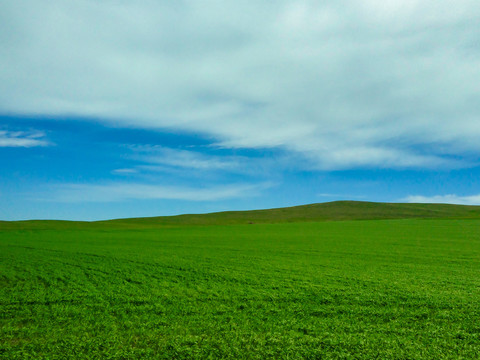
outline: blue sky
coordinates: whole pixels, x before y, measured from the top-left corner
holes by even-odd
[[[46,3],[7,0],[0,3],[0,220],[43,218],[87,220],[276,207],[345,199],[371,201],[434,202],[480,204],[480,66],[480,3],[468,0],[450,1],[280,1],[276,2],[212,1],[53,1]]]

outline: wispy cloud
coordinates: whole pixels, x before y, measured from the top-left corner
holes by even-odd
[[[216,201],[235,198],[244,198],[257,196],[273,185],[269,183],[250,184],[213,185],[209,187],[188,187],[133,183],[106,183],[104,184],[63,184],[57,185],[48,192],[48,197],[36,200],[63,202],[111,202],[131,200],[156,200],[163,199],[193,201]]]
[[[138,173],[139,172],[135,169],[131,168],[119,168],[121,169],[116,169],[112,171],[113,174],[126,175],[130,175]]]
[[[159,146],[144,146],[134,148],[137,155],[136,158],[146,163],[181,168],[203,170],[233,170],[238,169],[249,159],[235,156],[221,156],[209,155],[195,151],[180,149],[176,149]]]
[[[477,195],[461,196],[453,194],[449,194],[445,195],[426,196],[418,195],[412,195],[400,200],[404,202],[415,203],[438,203],[453,204],[476,205],[480,205],[480,194]]]
[[[212,0],[207,7],[196,1],[169,2],[67,1],[3,0],[0,7],[0,113],[91,116],[117,125],[202,133],[220,145],[233,148],[281,148],[309,159],[319,169],[329,170],[371,167],[396,168],[451,167],[472,166],[471,159],[480,152],[479,99],[480,90],[479,37],[480,2],[476,0],[371,1],[347,0],[325,2],[305,1],[245,1]],[[224,169],[231,163],[176,153],[171,156],[171,166]]]
[[[138,163],[128,171],[140,173],[151,172],[175,173],[179,175],[184,174],[190,177],[194,174],[196,176],[216,176],[222,174],[237,174],[249,176],[260,177],[267,174],[271,176],[280,171],[294,167],[299,168],[309,167],[307,159],[297,157],[296,159],[289,155],[279,153],[275,155],[267,156],[245,156],[226,154],[215,146],[187,149],[172,148],[161,146],[144,145],[140,146],[136,145],[127,147],[134,153],[126,157]],[[122,169],[125,173],[128,169]]]
[[[0,147],[28,147],[47,146],[51,144],[48,141],[44,139],[45,135],[43,132],[37,132],[39,131],[32,132],[14,131],[10,131],[0,130]]]

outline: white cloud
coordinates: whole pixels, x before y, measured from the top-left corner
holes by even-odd
[[[279,147],[304,156],[320,169],[339,169],[370,166],[394,168],[445,167],[469,166],[480,150],[480,97],[479,36],[480,1],[472,0],[375,1],[343,0],[329,2],[301,1],[231,1],[219,0],[170,2],[148,1],[136,2],[110,1],[50,1],[44,4],[33,0],[5,0],[0,3],[0,113],[90,116],[126,126],[201,132],[210,137],[221,146],[255,148]],[[205,163],[196,158],[197,167]]]
[[[60,202],[110,202],[132,200],[155,200],[162,199],[194,201],[217,201],[227,199],[257,196],[273,185],[267,183],[255,184],[242,184],[220,185],[208,187],[189,187],[134,183],[107,183],[103,184],[63,184],[57,185],[51,189],[46,197],[38,200],[46,200]]]
[[[45,135],[41,132],[34,132],[12,131],[4,131],[0,130],[0,147],[30,147],[45,146],[49,145],[49,142],[43,139]]]
[[[480,205],[480,194],[476,195],[465,196],[461,196],[453,194],[446,195],[425,196],[417,195],[413,195],[409,196],[401,201],[412,203],[438,203],[453,204],[476,205]]]
[[[112,171],[112,173],[117,174],[123,175],[127,175],[136,174],[138,171],[136,169],[130,168],[119,168],[121,169],[116,169]]]
[[[139,155],[135,158],[144,162],[152,164],[157,164],[174,167],[203,170],[234,170],[239,168],[243,162],[247,161],[248,159],[240,157],[230,156],[217,156],[204,154],[196,151],[169,148],[161,146],[139,146],[132,149]]]
[[[193,148],[189,150],[159,146],[131,145],[127,147],[134,153],[126,158],[136,161],[137,165],[130,171],[135,171],[140,174],[146,172],[156,172],[173,173],[191,178],[198,176],[215,176],[220,174],[247,175],[252,175],[256,177],[264,175],[271,177],[278,169],[303,168],[310,165],[303,159],[295,158],[289,155],[281,153],[271,156],[266,156],[252,157],[236,155],[226,155],[222,154],[222,149],[209,147],[209,149],[201,148]]]

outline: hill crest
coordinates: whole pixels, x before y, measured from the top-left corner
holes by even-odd
[[[441,204],[386,203],[358,201],[333,201],[335,202],[317,203],[287,207],[257,210],[239,211],[227,211],[202,214],[185,214],[181,215],[110,220],[105,222],[135,223],[173,225],[205,225],[238,224],[271,223],[317,221],[375,220],[398,219],[410,219],[414,218],[425,219],[480,219],[480,206]]]
[[[395,203],[387,203],[356,201],[335,201],[323,203],[317,203],[287,207],[258,210],[216,212],[203,214],[188,214],[169,216],[147,217],[106,220],[89,222],[83,221],[47,220],[7,221],[0,221],[0,229],[14,229],[26,228],[31,229],[54,228],[72,228],[97,227],[130,228],[195,225],[219,225],[280,223],[367,220],[414,219],[480,219],[480,206],[443,204]]]

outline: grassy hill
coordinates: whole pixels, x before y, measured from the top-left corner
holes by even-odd
[[[57,228],[82,228],[86,226],[95,228],[142,227],[173,226],[182,225],[222,225],[268,223],[314,222],[325,221],[372,220],[403,219],[480,219],[480,206],[474,206],[443,204],[382,203],[354,201],[337,201],[333,202],[320,203],[290,207],[247,211],[229,211],[204,214],[189,214],[170,216],[119,219],[103,221],[89,222],[39,220],[8,222],[0,221],[0,229],[28,228],[32,229]]]
[[[47,221],[0,222],[0,358],[11,359],[218,359],[477,359],[480,352],[480,261],[480,207],[424,204],[390,204],[347,201],[265,210],[89,222]]]
[[[480,219],[480,206],[473,206],[442,204],[381,203],[353,201],[334,201],[336,202],[321,203],[281,208],[247,211],[232,211],[203,214],[190,214],[174,216],[110,220],[111,223],[136,224],[152,224],[175,225],[185,224],[192,225],[211,225],[261,223],[274,223],[295,222],[328,221],[363,220],[404,219]]]

